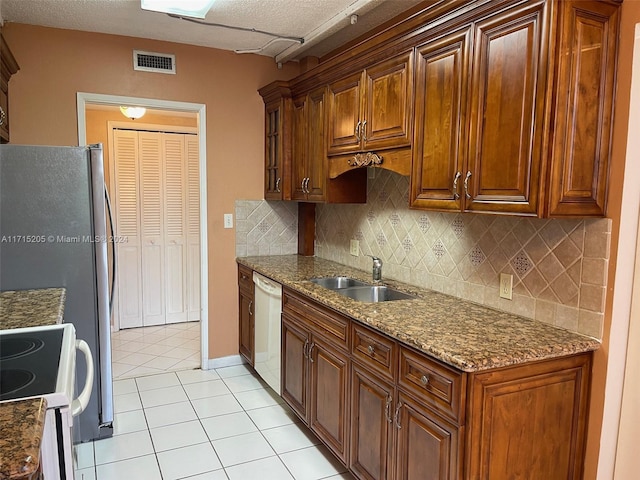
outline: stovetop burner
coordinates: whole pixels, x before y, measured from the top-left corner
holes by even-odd
[[[2,392],[2,396],[9,395],[20,390],[21,389],[26,387],[35,380],[35,374],[30,371],[19,369],[8,369],[6,370],[0,370],[0,391]]]
[[[44,346],[44,342],[40,338],[19,337],[15,338],[11,337],[7,338],[3,337],[0,340],[0,361],[4,361],[17,358],[21,356],[30,354],[36,352]]]
[[[55,392],[57,383],[63,335],[63,328],[54,328],[41,330],[29,329],[28,333],[19,329],[2,331],[0,338],[0,401],[31,397]]]

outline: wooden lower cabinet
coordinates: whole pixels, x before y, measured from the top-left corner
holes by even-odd
[[[394,398],[394,387],[388,382],[381,380],[359,365],[353,362],[351,373],[351,442],[349,468],[359,479],[374,480],[387,480],[393,478],[394,430],[392,405]]]
[[[342,462],[346,464],[348,456],[349,406],[348,402],[349,370],[350,361],[347,353],[336,347],[316,333],[311,332],[310,325],[300,318],[292,318],[283,312],[282,327],[282,397],[294,411]]]
[[[396,479],[411,480],[444,480],[461,478],[459,468],[459,460],[462,450],[459,432],[462,428],[447,421],[432,412],[420,402],[400,391],[396,403],[394,419],[397,430],[396,465]]]
[[[244,268],[240,267],[238,271],[239,285],[239,352],[253,367],[254,363],[254,319],[253,310],[254,295],[252,275],[252,271]]]
[[[361,480],[505,480],[517,478],[553,480],[582,479],[592,353],[586,353],[472,373],[463,372],[352,320],[344,329],[346,317],[296,293],[289,294],[285,288],[283,299],[282,342],[282,396],[289,405],[333,453]]]

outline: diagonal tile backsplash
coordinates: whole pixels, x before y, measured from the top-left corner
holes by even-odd
[[[610,241],[611,223],[609,219],[543,219],[493,215],[428,212],[408,209],[409,178],[381,169],[375,169],[375,178],[369,180],[367,205],[340,205],[318,204],[316,216],[316,255],[365,270],[371,269],[371,259],[364,255],[376,255],[384,261],[383,276],[445,293],[527,317],[533,318],[601,339]],[[498,291],[500,273],[513,274],[513,301],[500,299]],[[350,239],[359,239],[361,256],[355,257],[349,254]]]
[[[237,200],[235,204],[236,216],[236,256],[259,255],[280,255],[297,253],[297,203],[291,202],[269,202],[262,200]]]

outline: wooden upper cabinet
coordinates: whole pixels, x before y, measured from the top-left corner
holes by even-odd
[[[286,82],[278,81],[264,87],[259,90],[265,104],[265,169],[264,196],[266,200],[286,200],[291,199],[291,149],[292,145],[291,134],[291,92]]]
[[[305,95],[295,98],[293,102],[293,151],[292,160],[293,182],[293,199],[308,201],[325,201],[325,189],[327,178],[325,136],[325,99],[326,87],[321,87]]]
[[[549,216],[582,215],[605,216],[612,124],[618,25],[619,21],[619,6],[597,1],[562,1],[560,5],[560,42],[558,50],[558,72],[556,88],[555,118],[553,143],[548,211]]]
[[[462,171],[466,210],[520,213],[535,215],[538,209],[538,191],[543,157],[542,140],[545,101],[548,40],[545,35],[549,4],[540,1],[525,3],[476,23],[474,27],[475,48],[472,71],[468,161],[466,171]]]
[[[417,48],[416,55],[416,83],[414,135],[410,201],[412,207],[458,210],[462,208],[461,198],[462,178],[466,163],[465,152],[467,134],[465,129],[469,66],[470,35],[471,27],[467,27],[433,40]]]
[[[0,143],[4,143],[9,142],[9,98],[8,83],[12,75],[18,71],[19,67],[13,55],[0,32]]]
[[[328,141],[328,155],[334,155],[369,150],[409,146],[411,141],[411,119],[413,100],[413,88],[412,53],[410,51],[329,84]]]
[[[307,175],[307,157],[308,153],[307,144],[307,129],[308,125],[307,116],[307,95],[293,98],[292,117],[292,196],[292,200],[302,200],[306,199],[306,193],[304,189],[304,185]]]

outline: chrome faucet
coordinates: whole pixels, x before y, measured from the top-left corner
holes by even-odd
[[[373,262],[372,272],[373,282],[376,283],[381,282],[382,278],[382,267],[383,263],[382,263],[381,259],[371,255],[368,255],[372,258]]]

